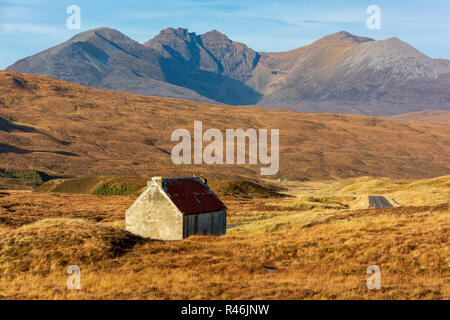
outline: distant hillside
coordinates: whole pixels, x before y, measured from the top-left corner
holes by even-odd
[[[444,176],[450,172],[450,127],[446,124],[404,124],[373,117],[325,114],[309,114],[284,110],[274,110],[251,107],[231,107],[184,100],[148,97],[117,92],[104,91],[36,75],[27,75],[6,71],[0,71],[0,167],[6,169],[31,169],[52,175],[71,176],[106,175],[153,176],[160,175],[168,177],[191,176],[195,173],[203,173],[209,178],[225,178],[234,179],[242,177],[260,178],[260,165],[254,165],[187,165],[177,166],[172,163],[170,153],[175,144],[170,139],[174,129],[185,128],[192,133],[194,120],[203,120],[203,128],[217,128],[223,131],[228,128],[257,128],[280,129],[280,169],[277,177],[293,179],[330,179],[370,175],[405,178]]]
[[[444,59],[436,59],[436,61],[437,61],[449,67],[450,67],[450,60]]]
[[[107,90],[115,90],[152,96],[171,97],[233,105],[258,105],[271,108],[285,108],[314,113],[338,113],[388,116],[417,111],[441,109],[450,110],[450,61],[442,59],[431,59],[400,39],[395,38],[379,41],[364,37],[355,36],[343,31],[320,39],[309,45],[286,52],[274,53],[256,52],[242,43],[233,41],[223,34],[215,30],[198,35],[183,28],[168,28],[161,31],[157,36],[141,45],[118,31],[107,28],[98,28],[81,33],[59,45],[18,61],[6,69],[11,71],[38,74]]]
[[[435,110],[437,111],[425,111],[403,114],[398,115],[387,118],[393,121],[406,122],[431,123],[450,123],[450,111]]]
[[[444,108],[450,110],[450,91],[446,89],[450,86],[450,69],[445,65],[426,56],[408,44],[397,38],[392,38],[380,41],[354,36],[345,31],[323,38],[310,45],[285,53],[262,54],[261,61],[255,69],[255,77],[249,80],[253,85],[263,92],[263,97],[258,104],[273,107],[285,107],[307,112],[326,112],[379,115],[389,115],[436,108],[441,103]],[[269,74],[270,80],[266,81]]]

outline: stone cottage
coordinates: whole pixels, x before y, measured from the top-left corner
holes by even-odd
[[[159,177],[154,177],[147,184],[147,188],[127,210],[125,216],[125,226],[126,230],[142,237],[161,240],[180,240],[193,235],[213,235],[218,236],[226,233],[226,207],[207,185],[206,180],[199,177],[171,179],[163,179]]]

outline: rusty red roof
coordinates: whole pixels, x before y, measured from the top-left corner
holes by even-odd
[[[224,210],[226,207],[206,184],[198,177],[192,178],[166,179],[162,179],[162,188],[180,211],[186,215],[204,213]]]

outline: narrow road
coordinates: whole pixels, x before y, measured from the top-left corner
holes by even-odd
[[[393,207],[388,201],[385,197],[379,196],[369,196],[369,208],[389,208]]]

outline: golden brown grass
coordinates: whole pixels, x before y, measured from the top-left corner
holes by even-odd
[[[32,169],[58,175],[84,176],[94,175],[190,176],[194,173],[202,173],[210,178],[233,179],[243,177],[260,178],[260,168],[254,165],[177,166],[172,163],[170,153],[176,143],[170,140],[172,131],[183,127],[192,132],[194,120],[203,120],[203,129],[214,128],[222,130],[229,128],[257,128],[280,129],[280,178],[302,180],[325,180],[366,175],[405,178],[428,178],[447,174],[450,170],[450,127],[446,124],[405,124],[372,117],[328,114],[308,114],[284,110],[272,110],[253,107],[241,107],[221,106],[183,100],[139,96],[125,93],[103,91],[41,76],[20,74],[6,71],[0,71],[0,140],[1,168]]]
[[[3,232],[0,241],[0,266],[2,274],[30,273],[36,275],[44,275],[56,271],[66,266],[72,260],[78,261],[84,265],[90,265],[97,262],[122,255],[128,249],[138,242],[143,240],[122,230],[104,226],[89,221],[85,219],[53,218],[51,219],[44,219],[18,228]]]
[[[403,114],[398,115],[389,117],[387,118],[393,121],[405,122],[426,123],[450,123],[450,111],[440,110],[434,110],[430,111],[422,111]]]
[[[286,182],[287,193],[295,197],[278,199],[246,199],[227,197],[223,199],[229,208],[228,223],[239,225],[228,230],[228,235],[220,237],[192,237],[184,241],[166,242],[139,239],[122,230],[125,209],[133,202],[134,197],[94,196],[46,194],[11,191],[0,195],[0,297],[10,299],[233,299],[450,299],[450,270],[449,259],[450,211],[447,203],[417,207],[408,206],[385,209],[360,209],[354,199],[360,196],[353,191],[339,195],[327,192],[338,183],[304,183]],[[81,291],[66,290],[66,267],[73,264],[81,266]],[[382,290],[371,291],[366,288],[366,268],[371,265],[380,265]],[[264,267],[274,268],[275,272],[267,272]]]
[[[77,196],[55,194],[33,193],[29,191],[0,191],[0,225],[15,228],[44,219],[51,218],[79,218],[102,222],[100,221],[110,222],[123,218],[123,214],[132,202],[134,198],[123,196],[110,196],[106,198],[102,196],[76,195]]]
[[[394,206],[412,206],[435,205],[448,202],[450,201],[450,175],[441,177],[424,180],[414,181],[408,180],[395,180],[384,178],[363,177],[354,179],[348,179],[334,185],[324,192],[328,193],[352,195],[358,198],[362,197],[367,200],[367,195],[382,195],[389,199]]]

